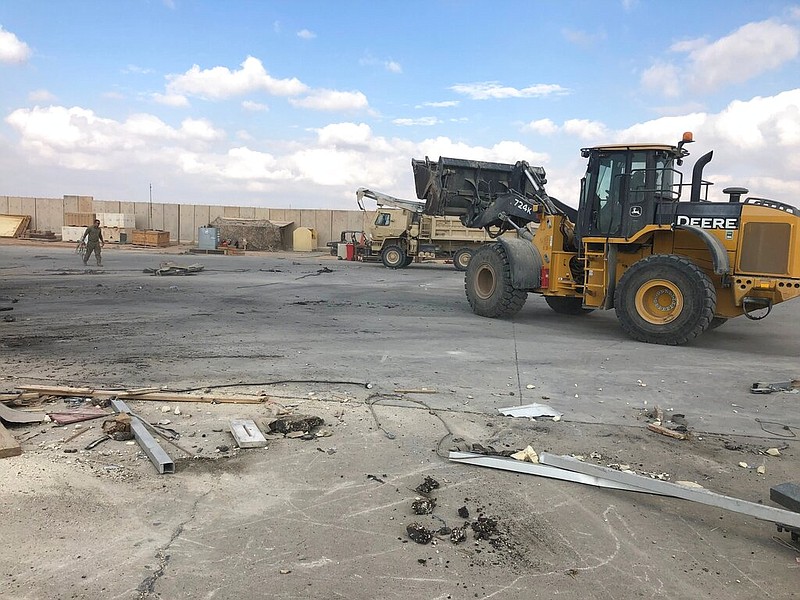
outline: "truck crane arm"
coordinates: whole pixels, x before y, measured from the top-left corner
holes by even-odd
[[[378,207],[388,206],[412,211],[414,213],[423,214],[425,206],[422,202],[401,199],[376,191],[362,187],[356,191],[357,202],[359,207],[362,211],[366,210],[363,204],[363,198],[365,197],[376,201]]]

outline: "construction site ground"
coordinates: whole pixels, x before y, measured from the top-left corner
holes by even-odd
[[[135,442],[107,441],[88,451],[83,448],[100,433],[100,420],[80,424],[95,430],[65,443],[79,428],[48,423],[6,427],[23,442],[23,455],[0,460],[0,596],[7,599],[183,598],[456,599],[798,598],[799,550],[771,523],[691,502],[453,463],[446,452],[459,441],[504,451],[524,448],[583,457],[594,464],[626,466],[640,474],[696,482],[715,492],[771,506],[769,486],[798,479],[798,393],[750,394],[752,382],[788,380],[799,377],[800,302],[778,305],[763,322],[737,318],[683,347],[647,345],[626,338],[611,310],[573,318],[554,313],[540,297],[532,296],[514,320],[491,320],[473,315],[464,296],[464,275],[443,263],[417,264],[395,272],[378,265],[341,261],[324,253],[248,253],[244,256],[185,256],[178,247],[163,250],[105,247],[103,267],[86,267],[68,244],[0,243],[0,295],[19,300],[0,316],[0,393],[28,384],[106,388],[206,389],[218,394],[265,394],[261,405],[126,401],[134,411],[151,421],[169,420],[192,459],[168,443],[163,445],[177,465],[175,474],[159,475]],[[271,436],[267,448],[237,449],[229,431],[230,418],[250,418],[261,424],[283,411],[319,416],[326,422],[312,440]],[[497,521],[492,544],[468,530],[466,541],[454,545],[446,534],[423,546],[409,539],[406,526],[414,521],[430,529],[459,527],[483,514]],[[668,415],[684,413],[691,437],[684,442],[646,430],[647,413],[657,405]],[[542,402],[564,413],[561,420],[500,417],[497,408]],[[439,481],[433,515],[415,516],[411,507],[426,476]],[[197,275],[158,277],[142,272],[168,261],[205,266]],[[46,411],[66,408],[66,400],[55,399],[30,407]]]

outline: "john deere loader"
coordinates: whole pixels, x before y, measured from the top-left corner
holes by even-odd
[[[800,296],[800,208],[764,198],[750,196],[747,188],[726,187],[727,202],[708,202],[709,183],[701,178],[712,151],[697,159],[690,183],[685,183],[678,168],[689,153],[684,146],[694,140],[688,131],[678,145],[636,144],[608,145],[581,149],[587,165],[577,210],[547,195],[545,170],[520,161],[514,165],[447,158],[412,160],[418,199],[424,200],[426,214],[459,216],[465,226],[486,229],[493,237],[514,229],[518,236],[504,236],[474,252],[464,277],[467,298],[475,314],[488,317],[508,317],[520,311],[529,292],[542,294],[550,307],[560,314],[583,315],[599,309],[614,309],[623,330],[636,340],[660,344],[681,345],[737,316],[763,319],[775,304]]]

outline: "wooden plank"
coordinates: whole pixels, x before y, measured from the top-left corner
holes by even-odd
[[[237,395],[225,396],[209,394],[197,395],[192,395],[184,393],[160,392],[141,393],[139,389],[129,391],[124,389],[95,389],[84,387],[47,386],[35,385],[20,385],[18,389],[29,391],[35,391],[41,394],[63,397],[70,397],[77,396],[81,397],[104,398],[115,397],[146,401],[181,402],[216,403],[249,404],[260,404],[270,401],[267,396],[251,396]]]
[[[249,419],[232,419],[230,422],[230,430],[237,444],[241,448],[255,448],[264,447],[268,444],[266,439],[254,421]]]
[[[18,456],[23,452],[20,444],[8,430],[0,422],[0,458],[4,458]]]
[[[656,424],[655,423],[651,423],[647,425],[647,429],[656,433],[666,436],[681,440],[687,440],[689,436],[685,433],[672,430]]]

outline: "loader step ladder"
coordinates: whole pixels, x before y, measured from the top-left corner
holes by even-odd
[[[607,287],[606,276],[606,266],[605,251],[590,251],[588,249],[580,259],[583,261],[584,277],[584,293],[586,297],[597,298],[596,302],[586,302],[584,303],[597,307],[602,300]]]

